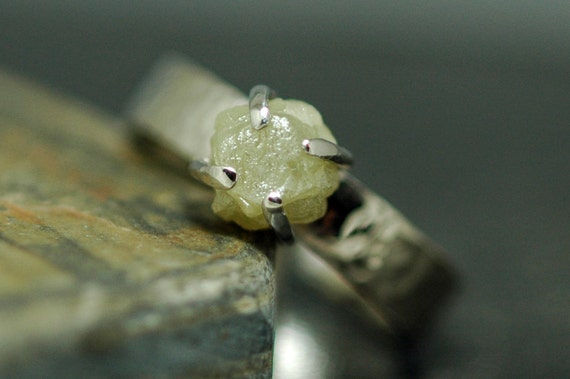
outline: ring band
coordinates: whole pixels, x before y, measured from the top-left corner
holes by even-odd
[[[328,199],[325,216],[309,224],[292,225],[294,235],[333,267],[390,329],[399,334],[415,334],[430,324],[445,298],[451,293],[457,280],[456,272],[444,256],[443,250],[418,230],[387,202],[343,170],[338,188]],[[210,140],[214,133],[214,124],[218,115],[229,108],[248,103],[248,98],[241,92],[205,69],[176,56],[169,56],[158,64],[137,90],[127,108],[127,116],[139,133],[157,142],[189,162],[195,159],[210,156]],[[253,88],[249,100],[261,115],[269,96],[266,86]],[[251,119],[260,129],[267,120],[252,115]],[[199,167],[193,167],[198,173],[204,166],[198,162]],[[280,227],[270,224],[277,232]],[[272,217],[265,215],[268,222]]]

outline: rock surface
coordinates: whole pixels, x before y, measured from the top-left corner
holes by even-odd
[[[119,121],[89,106],[60,96],[12,75],[0,72],[0,376],[72,378],[133,377],[270,378],[272,365],[274,289],[272,264],[268,258],[273,250],[271,235],[248,233],[219,221],[210,211],[212,192],[194,183],[181,171],[147,155],[148,150],[136,148]]]

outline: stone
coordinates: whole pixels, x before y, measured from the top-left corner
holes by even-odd
[[[147,144],[133,144],[132,135],[119,119],[85,103],[56,94],[28,81],[0,71],[0,377],[41,378],[117,377],[270,378],[272,373],[274,288],[271,258],[275,241],[269,233],[250,233],[221,221],[210,211],[212,192],[189,179],[184,165],[167,165],[149,152]]]
[[[229,166],[235,169],[238,175],[237,182],[231,190],[216,190],[216,194],[212,207],[215,213],[225,220],[234,222],[248,230],[269,229],[262,210],[262,201],[272,191],[281,191],[284,209],[291,224],[304,224],[312,222],[322,217],[326,210],[326,200],[339,186],[339,168],[335,163],[307,154],[301,145],[304,139],[321,138],[336,143],[335,139],[330,131],[325,125],[319,112],[312,106],[302,101],[294,100],[272,99],[269,104],[272,113],[269,125],[257,131],[251,126],[248,106],[237,106],[220,113],[216,120],[214,134],[211,140],[211,161],[212,165]]]

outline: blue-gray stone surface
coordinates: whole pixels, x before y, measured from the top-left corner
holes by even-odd
[[[209,210],[213,194],[187,178],[184,172],[153,157],[150,150],[135,144],[119,121],[87,105],[61,96],[14,76],[0,72],[0,376],[32,378],[161,377],[238,378],[270,378],[272,369],[274,288],[271,255],[274,246],[270,235],[247,233],[218,221]]]

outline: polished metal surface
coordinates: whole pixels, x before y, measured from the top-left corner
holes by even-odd
[[[308,154],[332,161],[339,164],[348,166],[353,164],[353,157],[351,152],[345,148],[334,143],[321,138],[317,138],[313,139],[307,139],[303,141],[303,148]]]
[[[256,85],[249,91],[249,104],[251,124],[257,130],[261,129],[269,124],[271,116],[269,105],[269,100],[275,96],[275,94],[270,87],[263,85]]]
[[[275,232],[279,240],[287,244],[292,244],[294,241],[294,237],[290,223],[284,211],[282,203],[282,194],[278,191],[272,191],[267,195],[262,204],[263,213],[266,220],[271,227]]]
[[[234,186],[237,180],[237,172],[231,167],[227,167],[211,165],[209,163],[205,158],[201,160],[195,160],[191,162],[189,169],[190,172],[194,178],[213,188],[221,190],[229,190]]]

